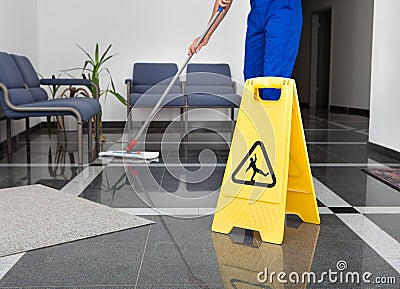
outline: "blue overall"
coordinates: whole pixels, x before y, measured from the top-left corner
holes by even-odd
[[[302,27],[302,13],[301,0],[251,0],[251,10],[248,16],[248,22],[246,38],[244,74],[245,79],[266,76],[285,77],[290,79],[297,55]],[[280,91],[273,89],[261,91],[260,95],[262,99],[275,100],[279,99]]]

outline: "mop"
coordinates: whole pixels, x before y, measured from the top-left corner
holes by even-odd
[[[174,84],[178,79],[190,61],[194,54],[189,55],[172,80],[169,85],[164,92],[151,112],[149,116],[140,129],[136,135],[135,138],[130,141],[128,146],[126,150],[128,156],[135,155],[135,153],[132,154],[131,152],[133,148],[137,143],[137,141],[158,111],[163,101],[168,94],[172,88]],[[219,7],[217,12],[208,24],[207,28],[201,36],[195,46],[195,51],[203,41],[208,33],[214,25],[224,9],[223,7]]]
[[[102,152],[98,155],[101,157],[112,157],[129,158],[145,160],[150,160],[155,159],[159,157],[159,152],[155,152],[135,151],[137,152],[132,151],[133,148],[137,143],[138,138],[142,135],[144,131],[156,114],[165,98],[168,94],[190,61],[194,54],[189,55],[172,80],[169,85],[163,93],[148,117],[136,135],[134,139],[131,139],[126,150],[127,151],[114,151]],[[225,8],[219,7],[217,12],[208,24],[206,29],[199,39],[194,48],[197,49],[213,26]]]
[[[147,152],[139,151],[135,152],[127,151],[109,151],[105,152],[101,152],[99,153],[99,157],[110,157],[125,158],[129,158],[141,160],[153,160],[158,158],[159,156],[159,152]]]

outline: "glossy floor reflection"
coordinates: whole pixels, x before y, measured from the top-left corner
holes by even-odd
[[[287,215],[284,242],[281,246],[261,242],[257,232],[235,228],[230,235],[213,234],[210,229],[229,150],[232,129],[222,123],[210,123],[210,130],[204,129],[205,124],[197,124],[189,135],[182,134],[178,125],[166,134],[162,127],[154,126],[140,145],[147,150],[162,150],[159,161],[149,163],[138,161],[125,162],[120,159],[102,158],[87,162],[83,168],[76,167],[77,152],[73,141],[66,146],[54,137],[49,138],[45,131],[34,132],[29,142],[21,138],[10,160],[4,152],[0,152],[0,188],[40,183],[92,201],[153,220],[155,225],[115,233],[34,251],[7,258],[0,258],[0,288],[139,288],[143,289],[220,288],[230,289],[267,288],[399,288],[400,254],[399,222],[400,218],[400,193],[362,172],[362,168],[387,166],[400,167],[400,161],[368,149],[368,119],[364,117],[323,112],[311,113],[303,110],[303,121],[312,171],[315,178],[321,219],[321,226],[302,223],[297,216]],[[346,262],[346,272],[372,272],[371,280],[377,277],[395,277],[398,284],[349,284],[332,282],[325,276],[320,284],[311,279],[306,282],[288,283],[279,282],[276,274],[274,280],[263,280],[265,269],[269,272],[299,273],[312,272],[318,277],[331,270],[341,271],[337,267],[339,261]],[[102,150],[121,150],[125,141],[120,130],[110,130],[106,132],[107,141],[102,145]],[[161,147],[160,139],[166,140]],[[85,144],[85,158],[88,151]]]

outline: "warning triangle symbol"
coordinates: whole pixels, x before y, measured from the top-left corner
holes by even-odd
[[[234,171],[232,175],[232,181],[237,184],[242,184],[251,186],[255,186],[267,188],[273,188],[276,184],[276,177],[270,160],[267,152],[264,145],[262,141],[256,141],[253,145],[238,166]],[[256,154],[253,154],[258,147],[259,147],[262,153],[264,159],[260,160],[258,159]],[[238,178],[238,174],[243,171],[245,169],[246,173],[246,178]],[[265,162],[268,168],[268,171],[262,171],[260,164],[264,163]],[[273,180],[270,182],[263,182],[262,179],[269,180]],[[248,170],[251,174],[247,174]]]

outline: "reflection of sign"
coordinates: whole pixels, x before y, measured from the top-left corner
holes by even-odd
[[[268,77],[251,79],[246,82],[234,135],[212,227],[213,231],[227,234],[235,227],[245,228],[259,231],[263,241],[282,245],[284,232],[285,213],[297,214],[303,221],[316,224],[320,223],[317,204],[302,124],[295,82],[289,79]],[[272,88],[281,90],[281,98],[276,101],[264,101],[259,98],[258,89]]]
[[[289,280],[287,284],[280,283],[276,278],[271,281],[260,282],[259,275],[267,268],[269,273],[274,272],[284,272],[288,275],[292,272],[302,273],[311,271],[311,265],[312,265],[320,228],[312,224],[302,223],[298,228],[286,227],[286,236],[288,241],[282,246],[260,242],[260,237],[258,233],[253,232],[251,245],[248,245],[249,241],[243,240],[236,240],[238,234],[235,234],[235,243],[230,236],[213,233],[212,237],[217,257],[222,278],[224,284],[231,284],[228,288],[243,289],[271,288],[271,289],[296,288],[306,288],[307,283],[291,284]],[[261,279],[265,279],[263,274]],[[307,242],[304,241],[306,237]]]
[[[238,289],[242,287],[238,286],[241,284],[245,286],[247,288],[256,288],[269,289],[273,289],[269,286],[257,283],[253,283],[241,280],[235,279],[231,279],[230,282],[233,288]]]
[[[261,141],[254,142],[254,144],[233,173],[232,178],[233,182],[240,184],[270,188],[274,187],[276,183],[276,178],[267,152],[264,145]],[[237,178],[238,173],[243,170],[246,165],[248,166],[245,172],[251,172],[251,178],[242,180]],[[259,147],[262,153],[263,158],[260,161],[261,165],[257,165],[257,154],[253,154],[257,147]],[[261,181],[255,181],[255,176],[260,175],[264,177]],[[260,167],[264,162],[269,170],[264,172],[262,167]],[[269,184],[265,180],[269,175],[272,180]]]

